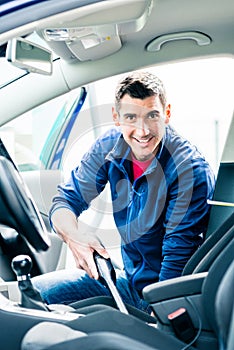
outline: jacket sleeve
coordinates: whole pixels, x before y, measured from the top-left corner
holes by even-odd
[[[207,199],[212,197],[215,183],[214,176],[208,164],[199,160],[187,161],[180,166],[168,191],[168,203],[164,225],[165,227],[165,232],[162,249],[162,261],[159,279],[160,281],[180,276],[186,263],[202,242],[203,236],[207,228],[210,207],[207,203]]]
[[[78,217],[84,210],[88,209],[90,203],[104,188],[108,180],[107,177],[105,156],[103,154],[99,142],[96,142],[91,148],[83,157],[81,161],[79,166],[72,170],[71,175],[67,182],[58,186],[58,194],[53,198],[52,205],[50,211],[50,219],[55,210],[63,207],[68,209],[72,211]]]

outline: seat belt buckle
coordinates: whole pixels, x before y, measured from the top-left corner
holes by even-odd
[[[188,343],[194,339],[196,335],[196,331],[191,319],[186,309],[184,308],[180,308],[175,311],[171,313],[168,315],[168,319],[170,322],[174,331],[178,338],[186,343]]]

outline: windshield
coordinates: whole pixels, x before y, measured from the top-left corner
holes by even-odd
[[[0,60],[0,65],[1,69],[0,74],[0,88],[23,76],[23,75],[28,74],[27,72],[15,67],[8,62],[6,61],[5,57],[1,57]]]

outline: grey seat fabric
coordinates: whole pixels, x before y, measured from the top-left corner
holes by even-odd
[[[152,349],[167,350],[177,350],[187,348],[188,344],[184,343],[173,336],[161,330],[152,327],[131,315],[126,315],[111,309],[96,315],[81,318],[78,323],[71,323],[66,325],[80,330],[87,333],[87,339],[84,337],[73,337],[69,340],[63,341],[59,343],[51,344],[43,348],[38,348],[41,350],[77,349],[88,350],[88,349],[99,350],[109,349],[130,350],[134,344],[135,349],[142,349],[148,350]],[[234,300],[233,286],[234,288],[234,240],[232,240],[225,249],[209,271],[202,287],[201,299],[202,311],[210,324],[220,350],[226,350],[234,348],[233,339],[230,334],[231,330],[231,323]],[[36,341],[40,341],[37,332],[39,325],[34,328],[34,341],[30,340],[34,347],[25,348],[28,336],[31,336],[33,328],[26,335],[23,341],[21,350],[34,350]],[[189,349],[200,349],[199,342],[195,342]],[[111,346],[111,334],[117,333],[113,346]],[[91,339],[95,339],[93,343],[93,347],[90,347]],[[208,349],[210,350],[219,349],[216,346]],[[51,327],[56,329],[57,325],[53,323]],[[95,317],[99,322],[94,323]],[[112,332],[106,334],[102,331]],[[116,338],[118,343],[116,344]]]
[[[230,325],[229,330],[228,338],[227,343],[227,350],[233,350],[234,346],[234,306],[233,304],[232,316]]]
[[[221,162],[218,171],[213,200],[217,201],[234,203],[234,162]],[[233,207],[229,206],[223,206],[213,205],[211,209],[209,222],[206,234],[206,239],[220,226],[224,223],[224,222],[233,212]]]
[[[205,232],[204,242],[201,246],[193,255],[186,264],[182,273],[182,275],[188,275],[194,273],[206,271],[207,272],[213,261],[206,261],[206,256],[211,250],[215,246],[216,246],[213,252],[213,260],[217,257],[220,252],[217,244],[219,241],[234,224],[234,214],[233,207],[229,206],[216,205],[212,205],[211,207],[208,225],[206,233]],[[217,176],[213,198],[214,201],[223,202],[221,201],[234,203],[234,163],[220,163],[220,164]],[[199,263],[201,265],[198,267]]]
[[[208,319],[211,326],[219,338],[219,332],[220,326],[218,322],[219,317],[223,315],[221,308],[217,309],[216,300],[219,294],[219,300],[221,299],[220,295],[226,299],[225,304],[227,308],[232,309],[234,294],[234,284],[231,288],[231,294],[228,298],[229,288],[229,283],[226,282],[231,280],[231,276],[234,269],[233,263],[234,259],[234,238],[223,251],[215,263],[210,270],[204,284],[202,290],[202,301],[204,306],[204,310],[207,315],[209,315]],[[230,321],[227,313],[223,318],[224,321],[226,319],[229,324]],[[224,278],[229,268],[230,267],[231,271],[224,280]],[[225,327],[225,323],[222,323],[224,327]]]
[[[194,255],[186,266],[182,274],[183,275],[187,275],[193,273],[198,273],[208,271],[214,262],[229,243],[233,239],[234,235],[234,212],[225,222],[219,229],[210,236],[208,238],[204,243]]]
[[[98,296],[96,297],[92,297],[72,303],[69,305],[81,313],[83,313],[83,308],[85,308],[85,311],[88,315],[88,313],[92,312],[95,305],[98,305],[98,309],[100,309],[101,305],[103,305],[103,307],[108,306],[115,308],[117,308],[116,304],[112,296]],[[138,309],[131,305],[127,304],[125,304],[126,307],[129,313],[145,322],[151,323],[155,323],[156,321],[154,317],[147,313]]]
[[[134,350],[138,349],[145,350],[155,350],[155,348],[150,347],[127,337],[115,333],[107,332],[93,333],[87,336],[85,333],[74,330],[64,325],[46,322],[42,322],[30,330],[25,338],[23,339],[21,347],[24,350],[44,350],[48,349],[55,350],[71,350],[69,349],[80,350],[88,349],[97,350]],[[54,336],[46,337],[46,341],[44,334],[53,334]]]
[[[220,226],[211,234],[207,238],[201,246],[193,255],[186,264],[182,273],[182,275],[188,275],[194,273],[202,272],[207,271],[218,256],[225,246],[229,241],[233,235],[234,219],[234,212],[232,212]]]
[[[234,261],[226,272],[221,284],[218,290],[217,295],[215,302],[215,312],[217,323],[217,330],[219,337],[220,349],[227,349],[228,341],[230,341],[229,345],[231,346],[232,341],[232,349],[234,349],[234,338],[229,340],[229,336],[233,336],[234,332],[234,296],[233,298],[234,292]]]
[[[51,345],[57,344],[65,341],[87,336],[86,333],[74,330],[62,324],[46,322],[42,322],[28,331],[27,336],[23,339],[22,343],[22,347],[24,350],[28,350],[32,349],[37,350],[42,350]]]

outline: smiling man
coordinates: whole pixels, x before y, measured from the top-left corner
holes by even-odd
[[[164,87],[160,79],[148,72],[135,72],[122,79],[116,88],[115,105],[112,110],[115,127],[109,130],[97,140],[83,158],[79,166],[71,172],[71,176],[68,182],[59,186],[57,195],[54,199],[50,214],[53,228],[69,246],[76,262],[77,269],[70,271],[58,271],[33,279],[33,283],[39,290],[47,303],[63,303],[67,304],[93,296],[108,295],[109,291],[98,281],[98,273],[93,258],[93,254],[95,250],[105,257],[109,257],[108,252],[90,232],[83,232],[78,223],[80,214],[89,207],[92,200],[101,193],[108,182],[110,186],[114,219],[121,238],[121,252],[125,269],[118,274],[117,287],[124,301],[146,312],[150,312],[150,307],[142,298],[142,290],[146,285],[159,281],[179,276],[188,260],[202,242],[202,235],[206,231],[209,213],[208,199],[212,198],[214,187],[214,176],[208,164],[196,148],[178,134],[169,124],[171,113],[170,105],[167,101]]]
[[[152,159],[156,156],[157,150],[165,132],[165,126],[169,123],[170,115],[170,105],[163,106],[158,95],[149,96],[142,99],[132,97],[126,93],[119,102],[117,97],[118,104],[117,102],[115,110],[114,107],[112,111],[114,120],[116,126],[120,126],[124,139],[130,147],[135,158],[136,159],[143,162]]]

